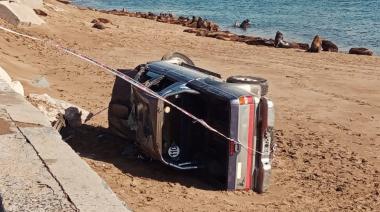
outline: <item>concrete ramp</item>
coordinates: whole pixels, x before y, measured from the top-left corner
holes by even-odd
[[[15,0],[15,2],[18,2],[27,6],[34,9],[41,9],[43,6],[43,0]]]
[[[52,127],[46,117],[9,86],[9,78],[0,78],[0,196],[0,212],[4,206],[5,211],[59,211],[120,212],[129,211],[125,203],[121,201],[117,197],[104,181],[73,151],[69,145],[62,140],[60,134]]]
[[[1,18],[14,25],[19,26],[41,25],[41,24],[45,23],[41,18],[36,15],[32,8],[24,4],[18,3],[19,2],[0,1],[0,18]]]

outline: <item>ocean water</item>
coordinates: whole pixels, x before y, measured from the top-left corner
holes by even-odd
[[[178,15],[193,16],[191,15],[200,16],[217,23],[224,29],[238,33],[273,38],[275,34],[278,30],[284,34],[285,40],[310,43],[314,36],[317,34],[324,38],[332,41],[338,45],[340,51],[347,51],[352,47],[365,47],[371,49],[378,55],[380,54],[380,0],[238,0],[174,0],[74,0],[75,4],[101,9],[118,9],[125,8],[130,11],[137,11],[146,12],[150,11],[155,13],[168,12]],[[252,27],[245,31],[231,27],[235,21],[241,21],[247,18],[250,19]]]

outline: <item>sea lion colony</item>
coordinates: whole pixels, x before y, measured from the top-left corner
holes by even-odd
[[[149,19],[164,23],[181,25],[191,28],[189,29],[185,29],[184,32],[197,34],[195,36],[210,37],[227,41],[243,42],[249,45],[259,45],[278,48],[290,48],[301,49],[310,52],[317,53],[321,51],[338,52],[338,48],[336,44],[328,40],[323,39],[318,35],[315,36],[310,46],[306,43],[288,42],[284,40],[284,36],[279,30],[276,34],[275,39],[268,39],[260,37],[240,35],[226,31],[222,31],[217,24],[201,17],[192,16],[192,18],[181,16],[177,17],[170,13],[161,13],[158,15],[151,12],[143,13],[145,12],[129,12],[125,9],[119,10],[113,9],[115,10],[99,10],[101,12],[121,16],[125,16]],[[366,48],[351,48],[348,54],[370,55],[368,56],[374,55],[372,51]],[[108,28],[101,26],[105,23],[99,21],[94,24],[93,28],[102,29]],[[240,24],[246,28],[250,26],[249,20],[247,19]],[[89,9],[98,11],[97,9],[90,8]]]

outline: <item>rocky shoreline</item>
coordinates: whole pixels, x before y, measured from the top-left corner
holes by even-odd
[[[114,9],[112,10],[99,10],[92,8],[88,8],[88,9],[108,14],[148,19],[164,23],[180,25],[190,28],[183,31],[191,34],[192,33],[198,36],[215,38],[220,40],[246,43],[248,45],[266,46],[268,47],[281,48],[298,49],[316,53],[323,51],[345,53],[343,52],[339,52],[336,44],[331,41],[322,39],[319,35],[315,36],[311,44],[295,42],[288,42],[284,40],[284,36],[279,30],[276,34],[275,39],[235,34],[229,31],[221,30],[218,24],[203,18],[192,16],[191,18],[182,16],[177,17],[170,13],[163,13],[157,14],[150,12],[130,12],[125,9],[119,10]],[[361,47],[357,48],[351,48],[348,53],[350,54],[365,55],[372,56],[374,51]],[[106,28],[101,26],[96,22],[94,28],[103,29]]]

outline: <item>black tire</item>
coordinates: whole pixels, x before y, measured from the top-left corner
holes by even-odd
[[[264,96],[268,93],[269,86],[267,80],[263,78],[258,77],[246,76],[231,76],[227,78],[226,82],[229,83],[236,83],[247,84],[251,84],[260,85],[261,89],[261,95]]]
[[[188,65],[195,66],[194,62],[188,57],[186,55],[176,52],[171,52],[173,53],[169,53],[163,56],[161,60],[164,61],[164,60],[168,60],[176,58],[180,60],[182,62]]]

